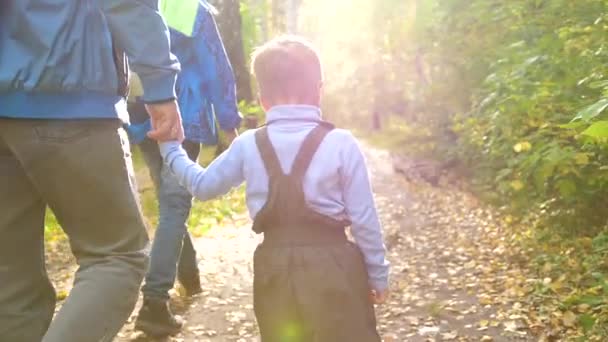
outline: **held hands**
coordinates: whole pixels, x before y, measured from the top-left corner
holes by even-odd
[[[370,290],[370,294],[369,294],[371,302],[378,305],[383,304],[385,303],[389,296],[389,290],[387,289],[383,291]]]
[[[160,142],[167,141],[177,141],[181,143],[184,139],[184,134],[179,109],[176,100],[154,104],[146,104],[146,108],[149,113],[151,120],[152,130],[147,133],[148,137]]]

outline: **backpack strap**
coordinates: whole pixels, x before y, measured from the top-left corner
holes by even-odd
[[[306,136],[294,161],[290,175],[301,181],[306,173],[314,156],[320,145],[328,133],[332,131],[335,127],[331,123],[325,122],[321,122]]]
[[[266,125],[256,131],[255,135],[255,139],[257,147],[262,159],[267,173],[270,178],[279,176],[284,175],[278,158],[270,140],[268,134]]]

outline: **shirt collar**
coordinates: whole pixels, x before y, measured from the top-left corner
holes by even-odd
[[[279,105],[271,108],[266,114],[266,123],[277,121],[296,121],[300,120],[309,121],[320,121],[322,114],[320,107],[309,105]]]

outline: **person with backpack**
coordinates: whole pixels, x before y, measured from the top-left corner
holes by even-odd
[[[177,79],[177,95],[182,115],[185,137],[182,146],[192,161],[197,161],[202,144],[214,145],[219,143],[219,129],[228,142],[233,141],[241,122],[241,116],[237,108],[235,79],[214,18],[214,8],[204,0],[163,0],[160,4],[160,10],[170,29],[171,49],[180,61],[182,69]],[[194,245],[188,232],[187,223],[192,203],[192,195],[180,185],[176,178],[163,163],[157,142],[146,136],[151,125],[140,97],[141,91],[139,79],[135,73],[132,83],[129,106],[131,124],[127,127],[132,143],[138,145],[147,165],[157,193],[159,217],[150,255],[150,269],[146,275],[143,288],[144,303],[137,317],[135,328],[153,336],[173,335],[180,331],[183,322],[171,312],[169,301],[169,291],[174,285],[176,278],[184,288],[187,295],[192,296],[202,291]]]

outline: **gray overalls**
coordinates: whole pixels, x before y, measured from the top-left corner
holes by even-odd
[[[254,308],[263,342],[377,342],[381,340],[377,332],[374,310],[369,297],[368,277],[362,255],[358,247],[347,239],[345,229],[351,223],[337,220],[312,210],[307,206],[302,186],[303,178],[316,151],[324,138],[334,127],[329,123],[321,122],[305,139],[294,161],[290,174],[283,173],[278,159],[269,139],[266,127],[259,129],[255,135],[257,145],[269,177],[269,192],[266,204],[256,216],[253,226],[255,233],[264,233],[264,240],[254,252]]]

